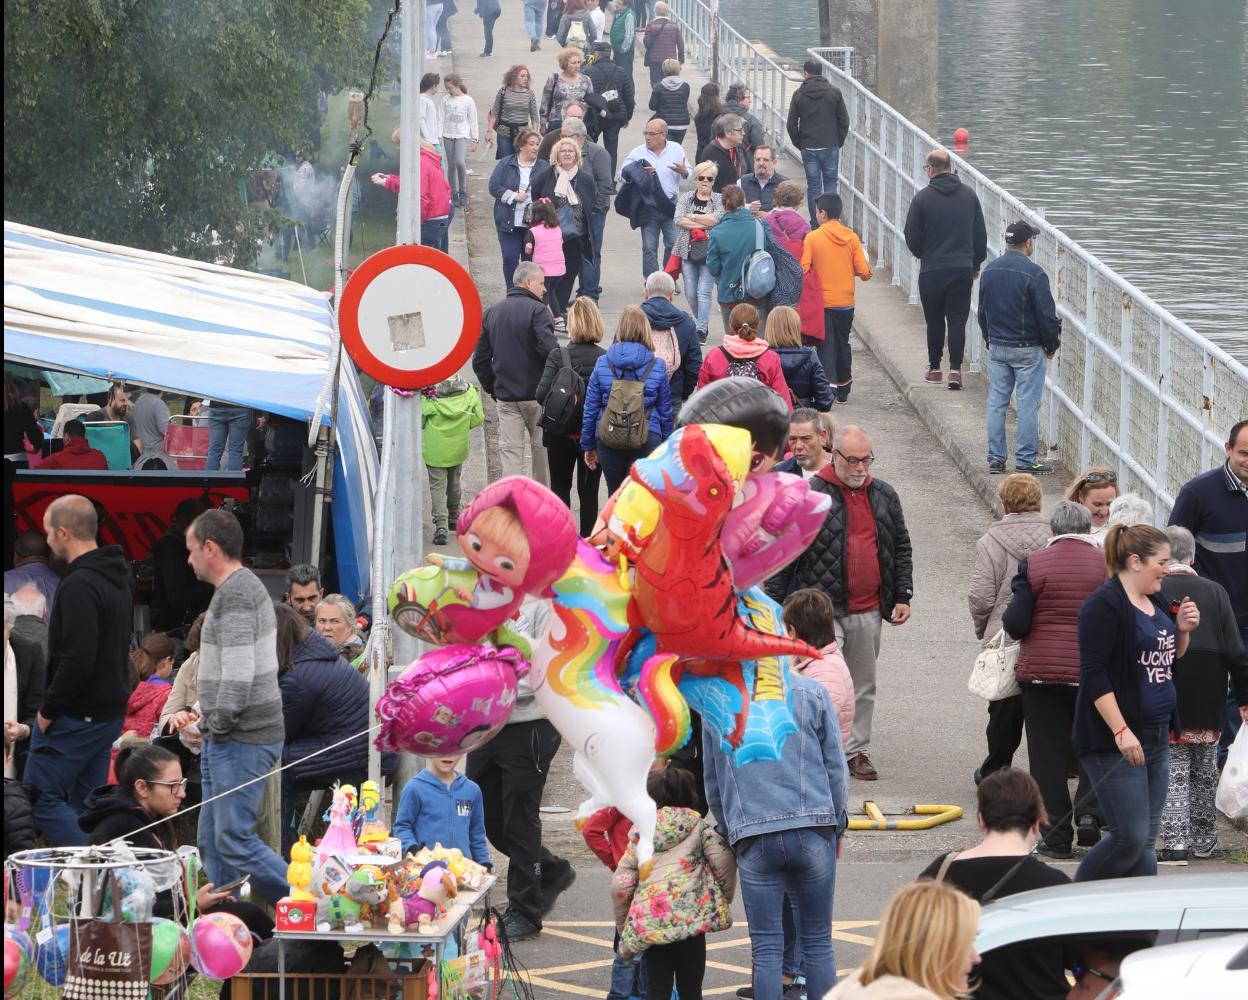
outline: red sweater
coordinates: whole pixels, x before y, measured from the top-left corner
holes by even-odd
[[[787,406],[792,410],[792,400],[779,357],[774,351],[768,349],[752,359],[755,363],[760,380],[780,395],[785,401]],[[718,347],[705,352],[697,383],[698,388],[727,377],[730,357],[725,348]]]
[[[610,870],[615,871],[628,846],[632,827],[632,822],[614,807],[606,807],[594,813],[586,823],[582,831],[583,838],[594,853]]]
[[[849,614],[857,614],[871,611],[879,608],[881,583],[876,523],[868,492],[872,477],[868,475],[862,486],[856,490],[850,489],[837,476],[833,465],[829,463],[818,475],[840,489],[845,506],[846,516],[846,572],[848,591]]]
[[[54,454],[40,464],[38,468],[50,470],[60,469],[69,470],[108,470],[108,464],[104,453],[91,447],[85,438],[69,438],[62,450]]]

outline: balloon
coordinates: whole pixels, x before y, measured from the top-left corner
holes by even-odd
[[[250,960],[253,944],[250,931],[238,917],[221,911],[203,915],[196,919],[191,932],[192,946],[192,963],[195,969],[209,978],[228,979],[242,970]]]
[[[634,822],[638,837],[635,856],[643,867],[652,859],[656,809],[646,790],[646,779],[654,756],[655,726],[651,718],[622,692],[615,670],[622,640],[628,632],[629,589],[626,571],[607,562],[592,546],[582,541],[567,573],[553,585],[555,599],[550,627],[535,647],[529,680],[540,708],[574,749],[574,772],[591,797],[581,803],[576,818],[579,827],[597,810],[613,805]]]
[[[430,572],[423,567],[402,575],[391,590],[390,603],[397,624],[411,634],[438,644],[477,642],[511,619],[527,594],[549,596],[549,586],[563,574],[575,555],[577,534],[570,510],[549,489],[523,476],[509,476],[494,482],[481,491],[460,515],[455,528],[464,559],[432,555],[429,561],[446,573]]]
[[[120,891],[122,920],[130,922],[146,922],[151,920],[156,896],[156,889],[154,880],[150,874],[144,871],[133,869],[122,869],[116,872],[116,884]],[[113,887],[114,883],[110,879],[104,898],[100,914],[101,919],[113,920]]]
[[[70,934],[70,925],[62,924],[52,928],[47,928],[37,936],[36,967],[41,977],[52,986],[58,987],[63,984],[67,971]]]
[[[652,494],[662,513],[636,558],[633,597],[638,618],[656,637],[655,655],[734,661],[789,654],[815,657],[819,652],[801,640],[755,631],[738,612],[732,578],[718,537],[750,466],[752,447],[749,433],[737,427],[693,424],[679,429],[648,457],[635,462],[629,475]]]
[[[188,932],[179,923],[163,918],[155,918],[152,922],[152,950],[150,980],[154,985],[166,985],[172,982],[187,971],[191,960],[191,941]]]
[[[425,757],[467,751],[485,743],[501,729],[515,704],[518,678],[528,671],[528,664],[517,650],[459,644],[431,650],[419,658],[389,685],[375,708],[382,725],[375,743],[381,750],[410,752]]]
[[[748,475],[741,489],[742,498],[726,518],[720,537],[725,556],[730,565],[734,585],[740,592],[756,586],[793,561],[807,549],[821,529],[832,501],[826,494],[811,490],[809,482],[799,476],[782,473]]]
[[[13,925],[4,926],[4,998],[19,996],[27,977],[34,954],[34,946],[28,935]]]

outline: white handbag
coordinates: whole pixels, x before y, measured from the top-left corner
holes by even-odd
[[[1015,668],[1019,653],[1020,646],[1009,638],[1003,628],[977,656],[967,686],[970,693],[989,701],[996,701],[1019,694],[1021,690],[1015,675]]]

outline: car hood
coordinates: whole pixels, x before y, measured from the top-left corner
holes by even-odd
[[[1180,876],[1152,876],[1084,882],[1035,890],[996,900],[984,906],[975,945],[980,954],[1017,942],[1049,937],[1082,935],[1116,930],[1129,931],[1176,929],[1184,920],[1185,911],[1213,910],[1241,914],[1242,929],[1248,930],[1248,874],[1184,874]],[[1240,929],[1238,924],[1222,929]]]

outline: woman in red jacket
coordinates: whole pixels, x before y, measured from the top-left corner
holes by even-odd
[[[759,314],[756,308],[748,303],[741,303],[732,309],[729,318],[730,332],[724,336],[723,346],[706,352],[698,380],[698,388],[727,377],[747,377],[757,379],[779,394],[792,410],[791,398],[779,357],[759,336]]]

